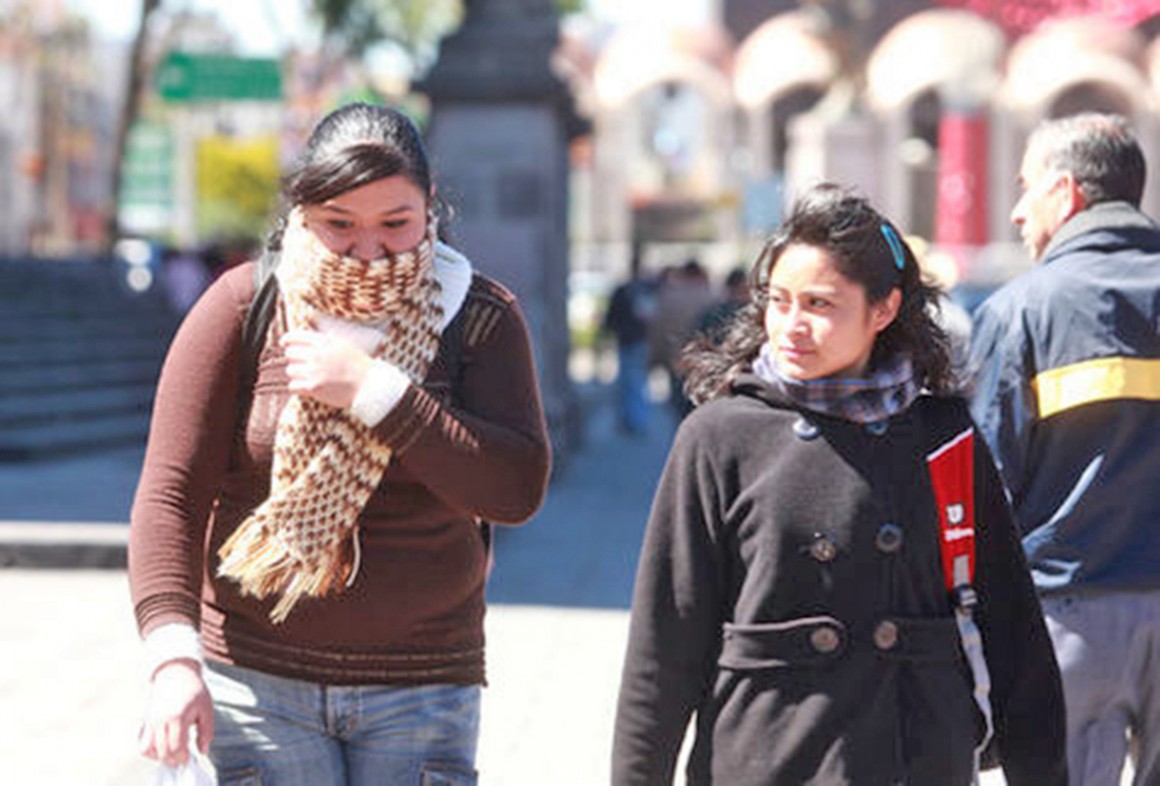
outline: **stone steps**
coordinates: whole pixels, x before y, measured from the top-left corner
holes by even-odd
[[[116,265],[94,261],[53,261],[26,259],[0,259],[0,461],[24,461],[145,442],[155,384],[178,319],[169,309],[160,290],[134,294],[121,281],[122,274]]]

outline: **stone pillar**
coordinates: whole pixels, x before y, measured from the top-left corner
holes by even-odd
[[[558,468],[563,465],[579,436],[577,400],[568,373],[567,275],[569,268],[569,238],[567,220],[569,173],[567,143],[579,128],[569,91],[551,70],[550,60],[558,40],[558,21],[551,0],[475,0],[466,4],[466,19],[461,29],[443,41],[438,61],[420,88],[432,99],[428,144],[438,186],[457,213],[451,227],[453,239],[480,269],[516,292],[528,321]]]

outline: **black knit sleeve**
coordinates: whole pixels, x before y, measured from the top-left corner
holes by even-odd
[[[976,439],[977,587],[979,597],[978,618],[992,684],[991,699],[996,731],[988,759],[1001,764],[1009,786],[1065,786],[1067,779],[1064,704],[1059,671],[1013,518],[998,473],[984,442]]]
[[[720,645],[723,561],[717,535],[721,508],[716,497],[719,486],[706,446],[714,443],[697,428],[705,422],[695,417],[681,425],[659,483],[647,527],[635,585],[628,645],[619,694],[613,746],[612,783],[617,786],[671,783],[685,729],[707,693]]]

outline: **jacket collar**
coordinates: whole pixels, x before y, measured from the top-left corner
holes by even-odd
[[[1150,218],[1127,202],[1121,201],[1100,202],[1074,215],[1058,229],[1045,248],[1042,259],[1046,262],[1063,247],[1079,236],[1096,230],[1143,229],[1157,229],[1156,223]]]

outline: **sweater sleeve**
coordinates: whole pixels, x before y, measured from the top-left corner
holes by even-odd
[[[1012,516],[998,474],[985,445],[976,444],[976,463],[978,524],[976,586],[980,600],[977,613],[992,684],[991,698],[995,727],[992,753],[1002,766],[1009,786],[1065,786],[1067,782],[1064,703],[1059,670]]]
[[[720,646],[723,562],[715,534],[720,509],[711,465],[701,448],[708,440],[696,438],[687,420],[678,432],[659,484],[646,530],[634,591],[628,645],[620,686],[613,743],[612,774],[613,786],[671,785],[682,741],[691,716],[706,699]]]
[[[198,626],[206,523],[228,464],[236,418],[241,323],[253,289],[250,264],[224,274],[199,300],[178,329],[163,365],[154,402],[147,449],[131,513],[128,559],[130,588],[139,628],[144,635],[161,624],[179,622]]]
[[[481,309],[478,302],[468,304],[468,320],[463,329],[459,386],[455,404],[445,404],[420,386],[410,385],[399,402],[377,426],[378,433],[397,450],[400,463],[435,495],[454,507],[494,523],[518,523],[530,518],[543,501],[549,476],[550,449],[527,326],[513,295],[495,287]]]

